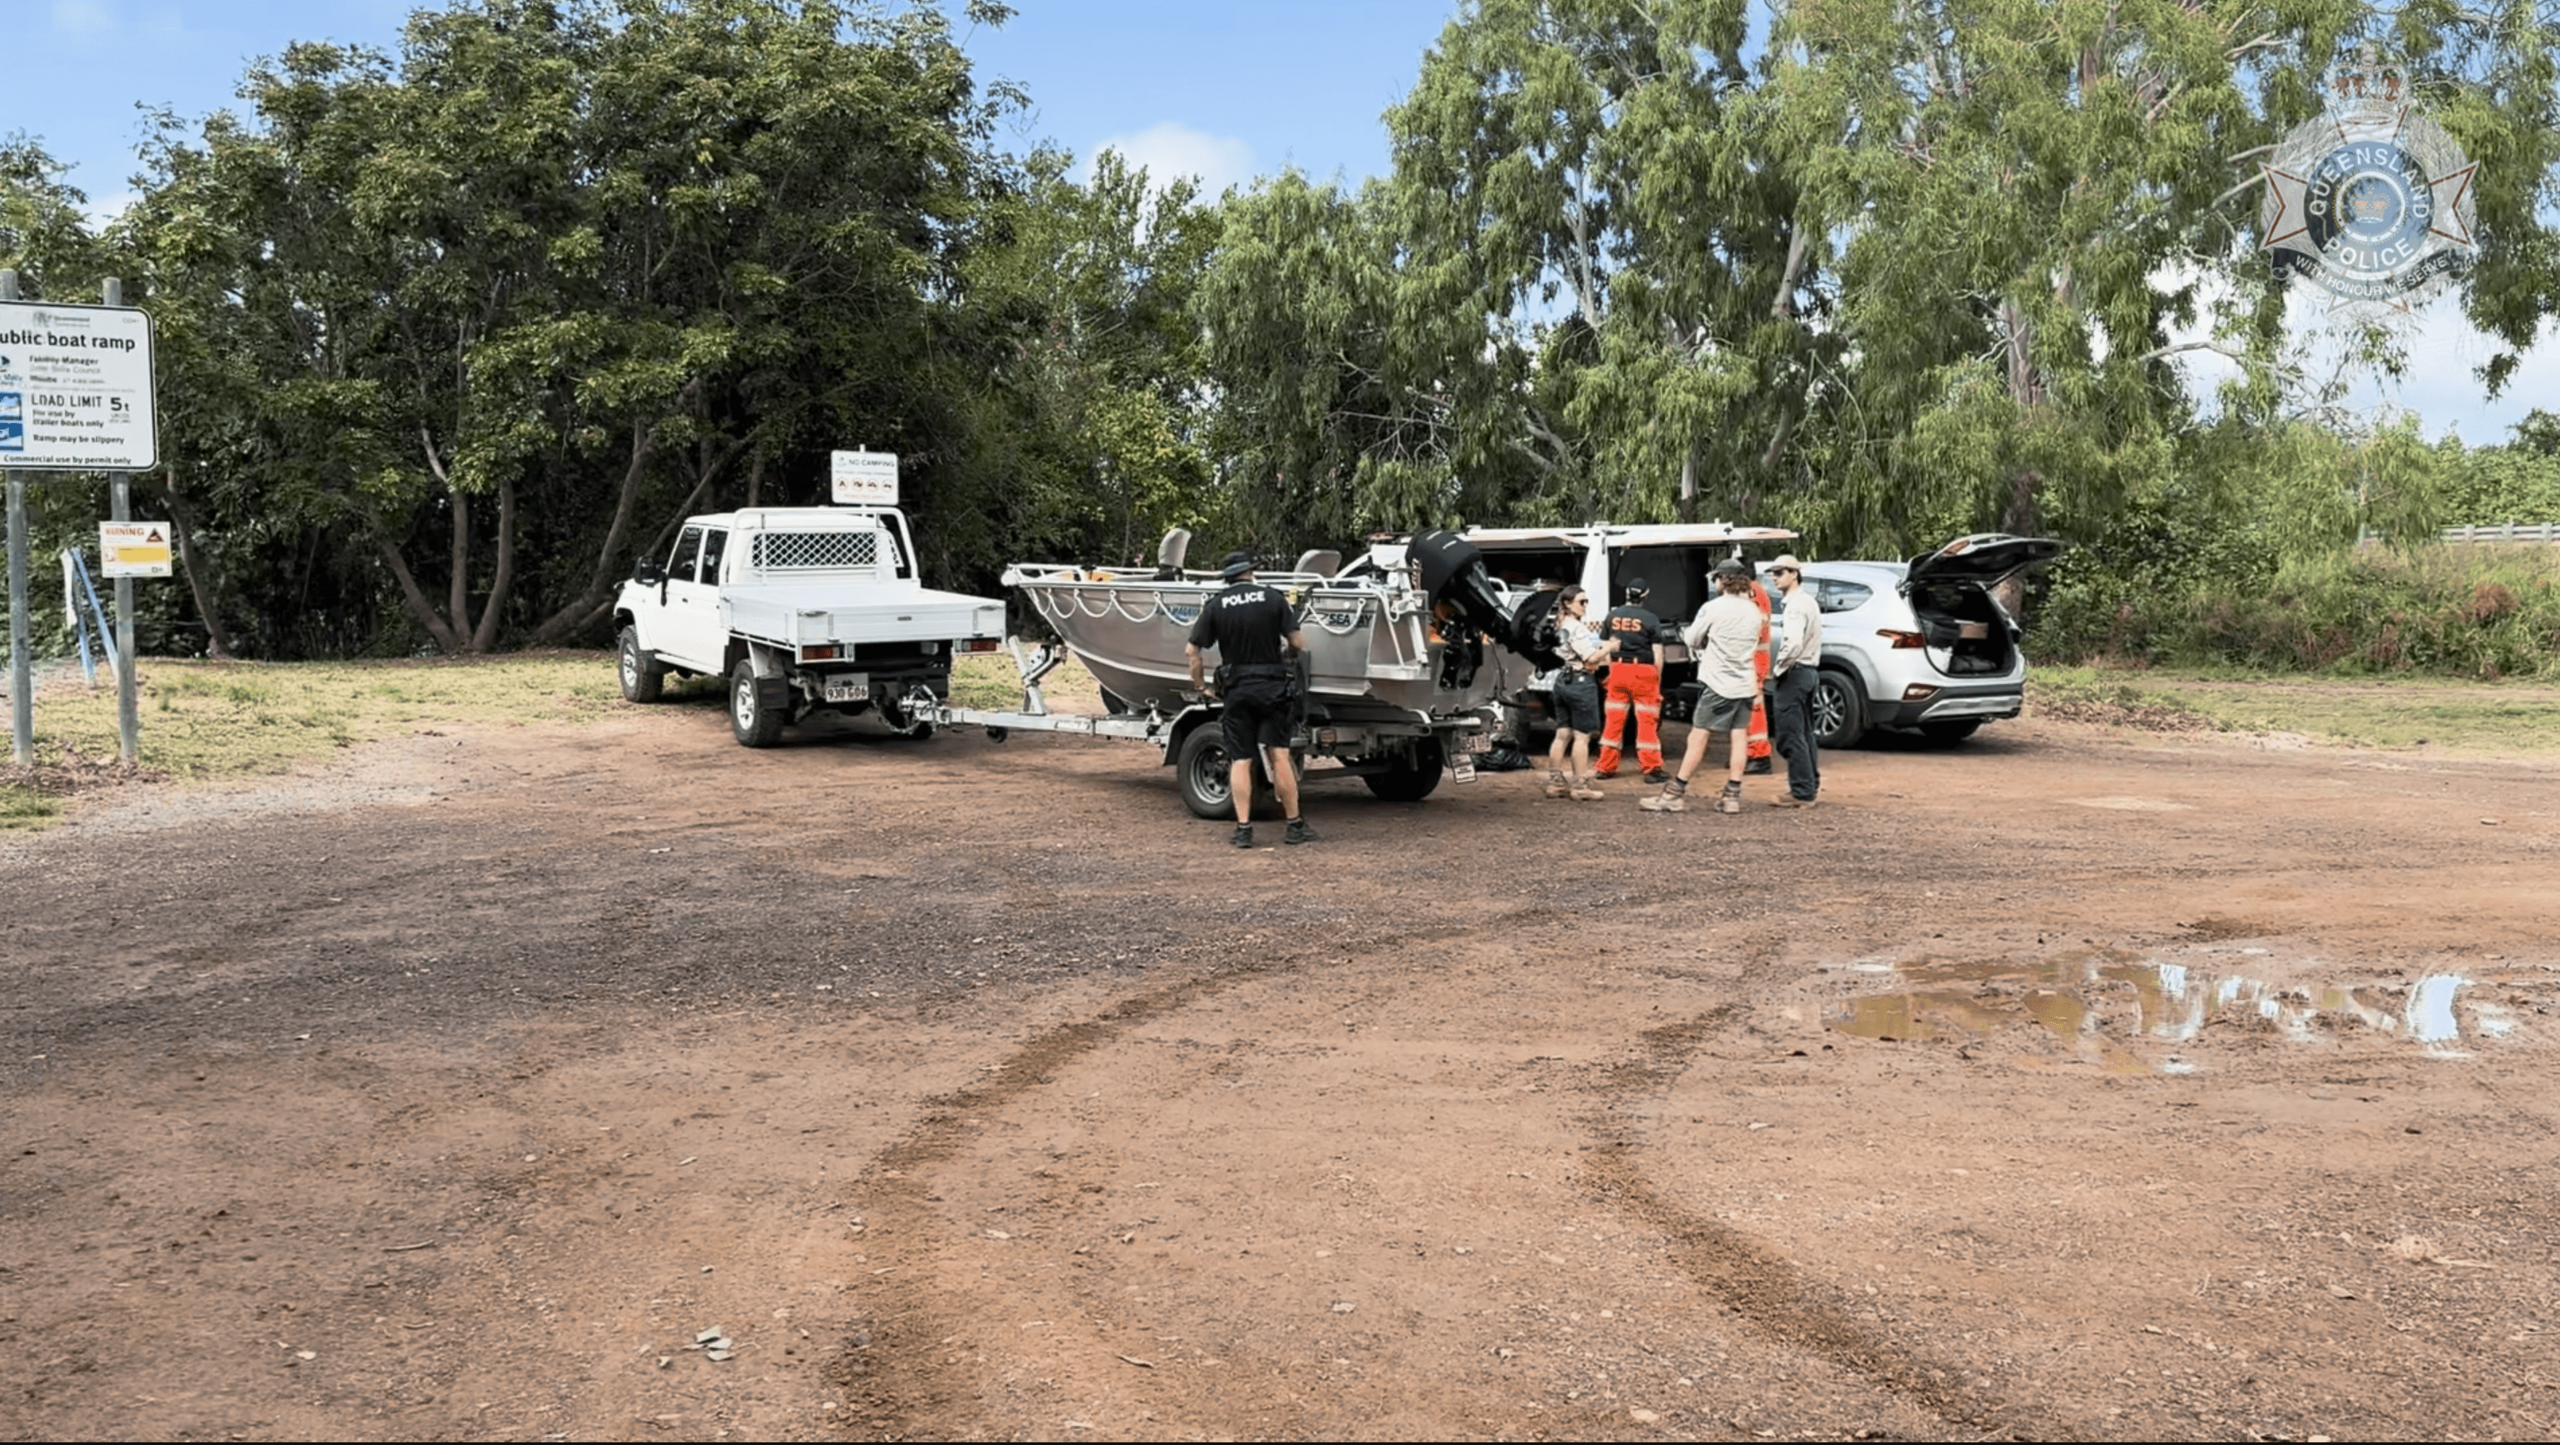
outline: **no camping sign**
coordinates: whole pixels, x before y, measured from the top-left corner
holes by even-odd
[[[164,578],[172,576],[172,532],[168,523],[167,522],[107,522],[100,525],[101,576],[105,578]]]

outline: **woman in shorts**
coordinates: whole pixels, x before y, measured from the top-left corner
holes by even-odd
[[[1550,752],[1551,774],[1545,789],[1546,797],[1593,801],[1605,797],[1587,775],[1592,741],[1601,728],[1603,713],[1601,693],[1593,671],[1604,664],[1613,644],[1602,642],[1597,624],[1589,618],[1590,598],[1585,588],[1575,585],[1565,587],[1554,612],[1561,663],[1553,682],[1552,697],[1557,726]]]

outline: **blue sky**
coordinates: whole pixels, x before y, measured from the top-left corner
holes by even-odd
[[[1387,165],[1381,113],[1409,87],[1421,57],[1455,9],[1455,0],[1299,0],[1286,4],[1199,0],[1012,0],[1019,14],[1003,28],[968,34],[967,45],[983,76],[1015,79],[1032,93],[1034,110],[1016,121],[1009,149],[1049,140],[1085,158],[1109,145],[1157,174],[1198,173],[1212,192],[1290,166],[1355,182]],[[232,88],[248,60],[300,39],[336,39],[392,47],[412,0],[12,0],[11,79],[32,70],[80,77],[77,87],[0,85],[0,134],[21,130],[40,136],[102,211],[113,211],[126,193],[144,103],[195,116],[232,103]],[[2546,318],[2542,342],[2500,401],[2487,403],[2470,373],[2491,354],[2489,345],[2440,303],[2412,328],[2410,373],[2398,388],[2365,382],[2355,404],[2391,403],[2420,414],[2431,437],[2453,427],[2471,444],[2502,441],[2531,404],[2560,410],[2560,322]],[[2195,373],[2209,379],[2217,359],[2197,352]]]

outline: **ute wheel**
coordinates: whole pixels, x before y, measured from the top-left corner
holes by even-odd
[[[618,649],[618,670],[622,695],[628,701],[635,703],[653,703],[661,698],[665,675],[654,654],[641,646],[635,628],[627,626],[620,631]]]
[[[1853,747],[1867,731],[1866,702],[1857,683],[1842,672],[1826,669],[1819,674],[1816,692],[1811,702],[1812,724],[1816,746],[1820,751]]]
[[[735,737],[741,745],[751,748],[769,748],[779,741],[785,721],[781,711],[763,706],[752,661],[742,659],[733,671],[729,691],[729,709]]]
[[[1982,725],[1979,718],[1923,723],[1919,731],[1927,742],[1936,746],[1953,746],[1973,736]]]
[[[1437,739],[1425,739],[1415,744],[1410,752],[1395,756],[1388,770],[1364,775],[1364,781],[1375,796],[1388,801],[1417,802],[1429,796],[1439,785],[1444,771],[1442,747]]]

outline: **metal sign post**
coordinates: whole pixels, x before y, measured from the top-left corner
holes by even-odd
[[[121,761],[129,765],[138,761],[138,681],[134,653],[134,584],[131,576],[116,576],[113,585],[116,616],[116,661],[118,696],[118,723]],[[111,473],[110,520],[119,523],[131,521],[131,474],[125,470]],[[105,278],[102,289],[102,304],[119,308],[124,304],[120,278]]]
[[[7,553],[10,620],[13,759],[20,768],[33,765],[31,633],[28,611],[28,545],[24,474],[12,468],[6,472]],[[15,416],[8,415],[6,406],[0,406],[0,443],[23,437],[24,419],[22,398]],[[14,269],[0,269],[0,302],[14,302],[20,297],[18,274]]]

